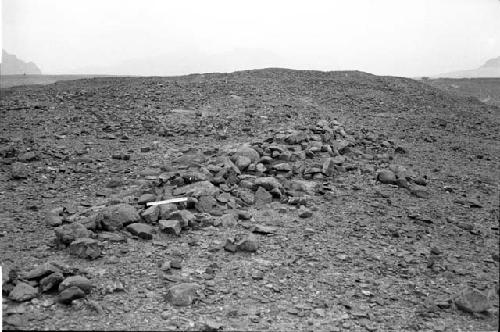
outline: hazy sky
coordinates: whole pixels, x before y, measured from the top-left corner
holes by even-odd
[[[231,55],[234,49],[246,49],[252,54],[262,54],[266,61],[245,61],[245,67],[257,67],[262,64],[299,69],[339,70],[356,69],[376,74],[406,76],[420,76],[478,67],[489,58],[500,56],[500,0],[305,0],[301,1],[283,0],[175,0],[2,0],[2,48],[26,61],[33,61],[46,73],[75,73],[87,68],[121,70],[123,62],[132,59],[169,59],[168,54],[177,53],[176,62],[165,64],[169,68],[181,68],[183,61],[197,61],[193,54],[201,58],[205,54],[218,63],[218,68],[224,68],[224,55]],[[211,71],[210,65],[200,60],[201,71]],[[129,74],[136,68],[129,62]],[[246,51],[239,50],[238,57]]]

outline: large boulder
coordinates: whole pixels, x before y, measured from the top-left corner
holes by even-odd
[[[137,236],[143,239],[150,240],[153,238],[154,228],[151,226],[147,224],[141,223],[134,223],[127,226],[127,230],[132,234]]]
[[[93,286],[90,280],[89,279],[82,276],[72,276],[65,278],[59,285],[59,291],[61,292],[66,289],[73,287],[77,287],[83,291],[87,294],[91,292]]]
[[[114,231],[122,228],[130,224],[138,222],[141,220],[140,216],[137,211],[134,207],[128,204],[120,204],[116,205],[110,206],[104,209],[100,213],[100,221],[103,229],[109,231]]]

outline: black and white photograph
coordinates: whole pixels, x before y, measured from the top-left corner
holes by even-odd
[[[0,269],[2,273],[1,330],[74,331],[273,331],[374,332],[378,331],[487,332],[499,330],[500,107],[500,0],[0,0]]]

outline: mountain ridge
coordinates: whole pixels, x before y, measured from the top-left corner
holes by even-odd
[[[41,75],[42,73],[39,67],[33,62],[26,62],[20,59],[15,55],[9,53],[2,49],[2,63],[0,63],[0,75]]]

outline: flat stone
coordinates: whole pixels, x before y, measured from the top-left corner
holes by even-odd
[[[258,224],[254,226],[252,230],[253,233],[266,234],[273,234],[277,232],[277,228],[263,225],[261,225]]]
[[[9,297],[13,300],[18,302],[22,302],[30,300],[38,296],[38,290],[35,288],[26,283],[22,282],[18,282],[14,289],[10,292]]]
[[[87,294],[90,294],[91,291],[93,286],[90,280],[82,276],[72,276],[64,279],[59,285],[59,291],[61,292],[66,289],[69,288],[73,287],[77,287]]]
[[[70,254],[76,256],[80,258],[91,259],[95,259],[101,256],[101,247],[99,241],[89,238],[79,238],[71,243],[69,247]]]
[[[160,231],[168,234],[172,234],[178,236],[180,236],[181,230],[181,225],[179,220],[161,220],[160,219],[159,224]]]
[[[60,272],[62,271],[56,266],[50,262],[41,265],[31,270],[24,275],[24,279],[29,280],[36,279],[40,279],[53,273]]]
[[[138,200],[138,204],[144,205],[149,202],[153,202],[156,201],[156,196],[152,194],[144,194],[140,196]]]
[[[127,230],[132,234],[137,236],[143,239],[150,240],[153,238],[154,229],[150,225],[142,223],[134,223],[127,226]]]
[[[202,287],[195,283],[183,283],[170,287],[167,292],[166,300],[175,306],[188,306],[192,304],[194,300],[198,298],[198,290]]]

